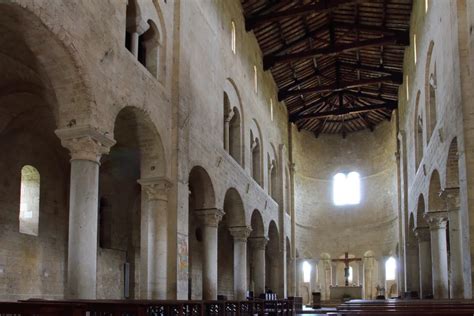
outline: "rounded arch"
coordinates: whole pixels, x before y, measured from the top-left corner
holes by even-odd
[[[440,195],[442,191],[440,177],[438,172],[435,168],[432,173],[430,179],[429,191],[428,206],[428,212],[439,211],[443,210],[443,201]]]
[[[224,210],[225,214],[224,217],[229,227],[238,226],[245,226],[246,224],[245,213],[245,209],[240,195],[238,191],[234,188],[230,188],[226,192],[224,200]]]
[[[263,157],[264,150],[262,133],[257,121],[253,118],[250,129],[250,145],[251,167],[251,173],[254,180],[261,186],[263,186],[264,172],[264,155]]]
[[[430,41],[427,54],[425,69],[425,104],[427,124],[427,139],[430,140],[435,126],[437,122],[436,94],[435,92],[436,88],[436,66],[434,61],[433,63],[433,56],[434,42]]]
[[[203,167],[199,166],[194,166],[191,170],[189,176],[189,190],[193,201],[194,209],[208,209],[216,207],[216,203],[214,187],[211,179],[208,173]]]
[[[162,141],[160,136],[154,124],[146,112],[136,107],[130,106],[126,106],[119,111],[115,117],[114,138],[118,141],[115,147],[122,147],[121,155],[127,154],[131,147],[138,147],[138,155],[140,159],[140,172],[142,178],[155,177],[165,177],[167,174],[167,161]],[[105,155],[104,160],[109,159]]]
[[[250,236],[253,237],[260,237],[265,236],[265,229],[263,221],[263,219],[259,210],[255,209],[252,214],[251,219],[251,225],[252,231]]]
[[[421,92],[418,90],[415,101],[414,124],[414,133],[415,155],[415,170],[418,170],[420,164],[423,157],[424,149],[424,145],[425,125],[424,127],[425,122],[424,107],[420,105],[420,98]]]
[[[459,189],[459,157],[458,150],[457,137],[454,137],[451,142],[449,148],[448,154],[446,162],[446,182],[445,189]]]
[[[224,111],[223,119],[224,127],[224,148],[242,167],[243,165],[243,123],[243,116],[242,118],[240,99],[238,93],[234,84],[228,79],[225,84],[224,89],[223,111]]]
[[[427,225],[425,220],[424,217],[425,212],[426,214],[425,199],[423,195],[424,194],[420,194],[418,198],[417,204],[416,215],[416,227],[424,227]]]
[[[90,80],[81,61],[68,37],[60,35],[54,32],[64,32],[61,28],[50,26],[41,20],[39,12],[34,12],[37,8],[24,8],[17,4],[10,3],[8,4],[0,4],[0,29],[1,39],[0,52],[5,63],[0,62],[2,73],[6,73],[7,66],[14,63],[21,66],[25,71],[15,71],[17,76],[22,75],[21,81],[26,81],[24,85],[17,84],[13,86],[0,86],[1,95],[27,92],[35,94],[39,92],[52,108],[57,127],[65,127],[69,124],[80,125],[97,125],[93,95]],[[61,67],[57,67],[58,61],[62,62]]]

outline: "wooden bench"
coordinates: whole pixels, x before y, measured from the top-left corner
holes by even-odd
[[[368,300],[352,300],[338,306],[337,312],[328,314],[331,315],[384,315],[386,314],[393,315],[474,315],[474,301],[470,300],[376,300],[372,301]]]
[[[286,300],[274,300],[270,301],[260,300],[236,301],[187,301],[181,300],[169,301],[147,300],[57,300],[53,301],[47,300],[27,300],[13,303],[0,303],[0,316],[7,315],[64,316],[62,315],[75,316],[95,315],[98,316],[106,315],[117,316],[149,316],[167,315],[186,316],[220,316],[273,315],[294,315],[295,309],[292,301]]]

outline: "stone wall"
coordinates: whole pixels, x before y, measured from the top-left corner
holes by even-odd
[[[337,258],[347,252],[360,258],[369,250],[380,256],[395,251],[397,245],[398,217],[396,182],[396,159],[395,122],[384,122],[372,132],[364,131],[348,135],[345,140],[339,135],[323,135],[318,138],[304,131],[294,133],[294,151],[296,164],[296,188],[295,193],[296,205],[297,249],[301,258],[319,258],[322,253],[328,253],[333,258]],[[359,172],[361,181],[361,200],[359,205],[336,206],[333,201],[333,176],[339,172],[348,173],[353,171]]]

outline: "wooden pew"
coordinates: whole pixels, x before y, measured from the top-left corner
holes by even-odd
[[[274,300],[270,301],[260,300],[236,301],[185,301],[181,300],[171,301],[145,300],[58,300],[54,301],[46,300],[27,300],[14,303],[0,303],[0,316],[9,314],[20,315],[58,316],[62,315],[75,316],[84,316],[90,313],[91,315],[134,316],[164,315],[189,316],[220,316],[273,315],[294,315],[295,311],[293,302],[288,300]]]
[[[352,300],[338,306],[336,314],[335,312],[330,315],[384,315],[386,314],[393,315],[474,315],[474,301],[470,300],[376,300],[372,301],[368,300]]]

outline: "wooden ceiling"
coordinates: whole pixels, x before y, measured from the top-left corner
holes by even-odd
[[[262,50],[264,70],[271,70],[279,90],[278,99],[285,102],[289,115],[289,120],[297,125],[299,129],[305,129],[313,132],[316,137],[322,133],[340,134],[344,137],[350,132],[366,129],[373,131],[375,125],[384,120],[389,120],[398,103],[398,88],[403,80],[403,60],[405,47],[409,45],[409,24],[413,0],[241,0],[246,20],[245,30],[254,32]]]

